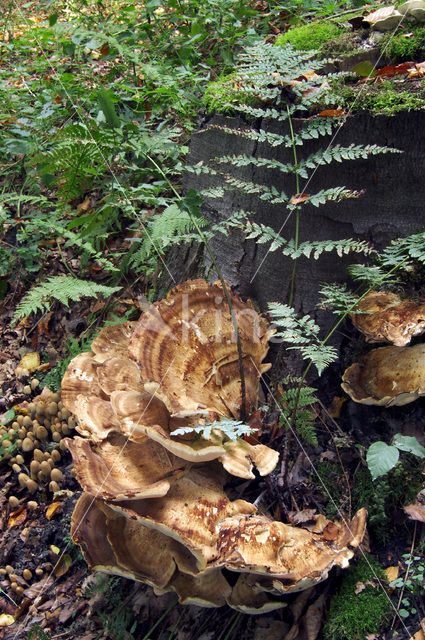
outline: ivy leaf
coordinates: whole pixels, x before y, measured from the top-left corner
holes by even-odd
[[[397,464],[399,457],[399,451],[397,447],[389,445],[381,441],[379,441],[372,444],[368,449],[366,457],[367,464],[373,480],[389,472]]]
[[[425,458],[425,449],[418,441],[416,437],[410,436],[404,436],[398,432],[394,437],[392,442],[394,446],[401,450],[412,454],[420,458]]]

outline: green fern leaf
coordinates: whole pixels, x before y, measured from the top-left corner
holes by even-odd
[[[79,279],[69,276],[51,276],[48,280],[33,287],[24,297],[20,302],[13,316],[13,323],[22,318],[39,311],[44,312],[50,310],[52,300],[57,300],[66,306],[69,306],[69,300],[78,301],[83,297],[96,297],[101,294],[107,297],[120,290],[122,287],[114,287],[102,285],[92,282]]]

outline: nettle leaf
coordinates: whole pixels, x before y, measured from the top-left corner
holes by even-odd
[[[367,464],[373,480],[387,473],[395,467],[399,459],[399,451],[396,446],[388,445],[385,442],[377,441],[370,446],[367,452],[366,458]]]
[[[416,437],[410,436],[404,436],[398,432],[393,439],[392,444],[400,450],[410,453],[420,458],[425,458],[425,449],[418,441]]]

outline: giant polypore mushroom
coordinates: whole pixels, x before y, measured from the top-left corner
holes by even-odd
[[[425,332],[425,305],[408,300],[402,300],[396,293],[371,291],[360,300],[350,316],[355,327],[364,334],[368,342],[389,342],[397,346],[406,346],[412,338]]]
[[[354,401],[368,405],[389,406],[399,406],[407,404],[425,394],[425,344],[418,344],[410,347],[399,347],[391,346],[374,349],[367,354],[357,362],[353,364],[344,372],[342,386],[344,390]]]
[[[282,594],[303,589],[326,578],[331,566],[346,566],[365,531],[365,511],[360,512],[350,524],[336,524],[337,534],[329,538],[324,531],[314,533],[278,522],[257,513],[254,505],[242,499],[230,500],[223,488],[229,473],[244,478],[254,478],[254,467],[260,475],[268,475],[277,464],[278,453],[264,445],[230,438],[216,421],[209,437],[173,434],[178,427],[196,427],[219,418],[238,419],[243,401],[241,373],[233,323],[222,285],[196,280],[177,286],[165,299],[152,305],[137,322],[104,329],[93,343],[93,353],[80,354],[70,364],[62,382],[62,403],[77,416],[79,437],[68,440],[78,478],[84,490],[72,517],[71,536],[79,544],[90,567],[148,583],[159,593],[175,590],[181,602],[213,606],[229,605],[241,611],[258,613],[284,606]],[[256,409],[260,376],[271,366],[263,363],[272,331],[264,318],[234,294],[230,297],[237,320],[245,382],[245,400],[248,411]],[[223,568],[243,574],[234,585],[226,579]]]

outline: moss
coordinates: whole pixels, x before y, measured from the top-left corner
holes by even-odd
[[[413,61],[411,60],[422,61],[425,57],[425,27],[413,28],[410,34],[405,33],[401,33],[397,35],[387,34],[383,37],[380,43],[381,50],[387,60],[394,62]]]
[[[418,111],[425,110],[425,83],[421,80],[416,80],[405,84],[406,90],[402,91],[399,83],[394,82],[394,80],[387,80],[380,84],[372,84],[368,86],[362,85],[341,85],[334,88],[334,92],[338,94],[346,107],[355,112],[363,111],[367,111],[373,115],[386,115],[391,116],[401,111]]]
[[[235,78],[235,74],[223,76],[214,82],[211,82],[208,86],[202,100],[207,112],[219,111],[221,113],[232,113],[235,111],[231,104],[245,104],[252,105],[259,102],[253,95],[244,93],[242,89],[238,88]]]
[[[321,55],[325,57],[334,57],[338,56],[342,57],[350,55],[353,53],[358,51],[359,45],[358,38],[353,37],[353,32],[343,32],[327,40],[320,48]]]
[[[352,565],[345,573],[339,591],[332,599],[327,621],[324,628],[323,640],[364,640],[367,634],[376,634],[387,617],[391,608],[391,602],[375,578],[383,579],[385,576],[382,568],[379,563],[370,556],[366,555],[360,559],[357,565]],[[365,584],[366,581],[371,581],[374,586],[368,585],[359,593],[355,593],[358,582]]]
[[[404,455],[402,459],[390,473],[373,481],[368,469],[360,468],[354,473],[353,481],[352,502],[354,512],[364,506],[368,511],[369,515],[368,527],[375,539],[384,543],[389,534],[388,525],[388,520],[392,513],[415,499],[422,487],[423,478],[422,473],[422,461],[411,456]]]
[[[329,21],[314,22],[290,29],[284,34],[278,37],[275,42],[276,46],[282,46],[288,43],[292,44],[295,49],[310,50],[320,49],[326,42],[332,38],[336,38],[339,34],[343,32],[343,28]]]

